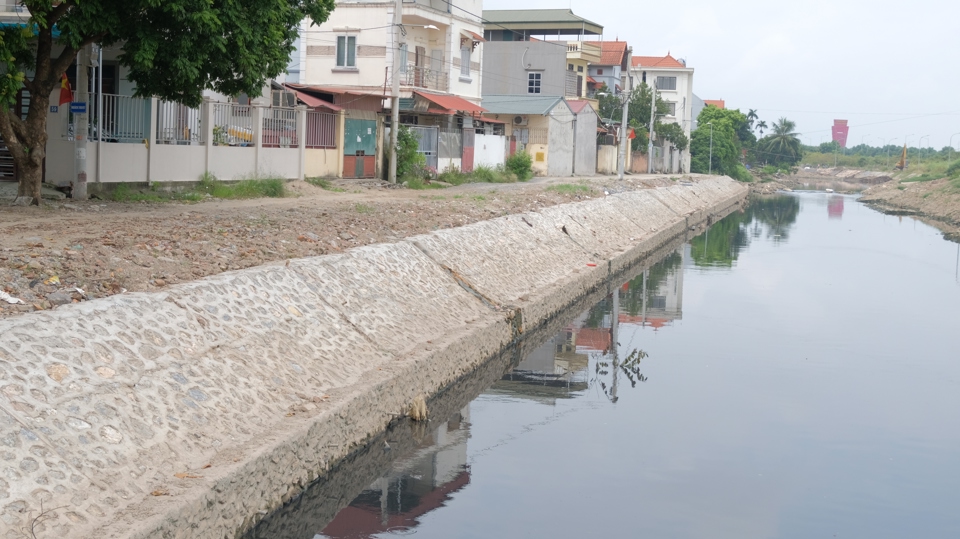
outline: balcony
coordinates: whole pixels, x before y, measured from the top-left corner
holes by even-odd
[[[406,71],[399,74],[401,87],[426,89],[444,92],[448,92],[449,88],[449,72],[447,71],[414,66],[407,66]]]
[[[601,59],[601,50],[599,45],[590,42],[572,41],[567,43],[567,60],[581,60],[593,63],[598,63]]]

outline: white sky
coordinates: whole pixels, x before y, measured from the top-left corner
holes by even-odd
[[[627,0],[484,0],[485,9],[573,8],[574,13],[604,26],[604,39],[628,40],[635,55],[663,55],[669,52],[695,69],[693,92],[703,99],[725,99],[728,108],[755,109],[768,126],[783,115],[796,122],[804,144],[817,144],[831,140],[830,129],[835,118],[849,120],[848,148],[864,142],[876,146],[895,137],[891,144],[918,146],[942,148],[948,144],[952,134],[960,132],[960,1],[954,0],[848,0],[788,2],[764,0],[717,1],[693,0],[658,2]],[[952,138],[955,149],[960,147],[960,134]]]

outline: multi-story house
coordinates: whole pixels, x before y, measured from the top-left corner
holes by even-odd
[[[604,85],[612,92],[618,92],[622,90],[630,90],[622,88],[623,78],[629,70],[628,44],[623,41],[601,41],[597,43],[601,50],[600,58],[590,64],[589,75],[592,80],[594,92]]]
[[[535,173],[552,175],[593,174],[597,169],[596,134],[598,105],[591,93],[591,82],[588,74],[590,63],[600,60],[600,48],[595,41],[585,41],[584,37],[602,35],[603,27],[564,9],[538,10],[484,10],[485,55],[483,65],[483,86],[484,106],[495,116],[507,121],[505,132],[511,139],[511,150],[524,148],[533,156]]]
[[[393,77],[398,77],[401,90],[400,110],[401,124],[420,126],[423,152],[434,167],[441,159],[439,137],[443,130],[455,131],[472,125],[472,117],[480,114],[483,43],[481,22],[482,0],[403,0],[399,33],[393,24],[396,2],[357,0],[338,2],[329,19],[319,26],[311,26],[309,19],[303,23],[292,82],[297,91],[328,101],[343,110],[344,176],[380,176],[386,127],[390,120],[389,107]],[[394,50],[399,50],[399,63],[395,64]],[[442,147],[459,148],[459,144],[449,144]]]
[[[694,69],[687,66],[684,60],[675,59],[669,53],[665,56],[633,56],[630,73],[636,86],[642,83],[656,86],[657,96],[667,103],[669,110],[661,121],[679,123],[689,139],[693,125],[694,115],[693,79]],[[656,142],[658,154],[653,156],[654,170],[673,173],[690,171],[690,152],[679,150],[671,144]]]

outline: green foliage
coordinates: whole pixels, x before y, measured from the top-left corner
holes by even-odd
[[[201,176],[198,192],[220,199],[244,199],[270,197],[279,198],[286,196],[286,189],[285,180],[281,178],[252,178],[230,183],[222,182],[208,172]]]
[[[749,131],[747,117],[737,109],[720,109],[714,106],[708,106],[703,109],[698,117],[698,127],[691,135],[690,151],[691,155],[691,172],[706,173],[712,170],[714,174],[726,175],[742,181],[749,181],[749,174],[740,163],[742,146],[744,142],[740,137],[745,137],[748,143],[752,142],[752,135]],[[712,125],[712,153],[711,151],[711,124]],[[710,160],[712,154],[712,167]]]
[[[574,184],[565,183],[548,186],[545,190],[567,195],[576,195],[589,194],[594,192],[594,189],[588,185],[582,183]]]
[[[408,179],[412,176],[420,176],[426,165],[426,158],[423,154],[419,153],[419,136],[407,126],[401,125],[397,134],[397,177]]]
[[[369,214],[374,212],[374,207],[360,203],[356,203],[354,208],[357,213],[364,214]]]
[[[756,152],[761,161],[777,164],[795,164],[799,162],[803,154],[801,144],[795,129],[795,123],[782,116],[773,126],[773,132],[757,142]]]
[[[438,180],[453,185],[460,185],[467,182],[471,179],[468,174],[464,173],[457,167],[451,164],[438,175]]]
[[[631,150],[646,152],[648,145],[652,90],[646,83],[642,83],[631,91],[628,109],[628,125],[635,130],[636,138],[631,141]],[[672,144],[681,151],[686,150],[689,141],[680,125],[674,122],[662,122],[658,120],[654,124],[654,130],[657,140],[664,140]],[[604,85],[597,92],[608,94],[598,97],[601,118],[611,120],[618,123],[622,120],[622,106],[619,97],[613,95],[608,86]],[[669,106],[658,93],[656,108],[657,119],[669,113]]]
[[[519,181],[525,181],[533,177],[532,164],[532,157],[525,151],[519,151],[505,159],[505,168],[510,172],[516,176]]]
[[[819,152],[827,154],[828,153],[834,153],[839,152],[841,149],[839,142],[833,141],[820,143]]]
[[[945,172],[945,175],[951,178],[955,178],[960,177],[960,160],[957,160],[949,165]]]

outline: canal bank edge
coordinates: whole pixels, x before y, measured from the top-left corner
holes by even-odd
[[[361,247],[343,254],[305,259],[223,274],[156,293],[126,294],[0,321],[0,441],[0,519],[4,537],[21,537],[34,526],[38,537],[232,537],[295,495],[336,462],[405,413],[415,398],[433,394],[479,366],[649,252],[742,206],[748,188],[730,179],[713,177],[664,188],[629,192],[434,232],[395,243]]]

